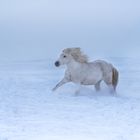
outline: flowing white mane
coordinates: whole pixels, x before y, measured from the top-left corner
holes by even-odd
[[[88,62],[88,58],[87,55],[86,55],[82,53],[80,48],[66,48],[68,49],[64,49],[63,52],[69,54],[71,54],[75,60],[76,61],[82,63],[87,63]]]

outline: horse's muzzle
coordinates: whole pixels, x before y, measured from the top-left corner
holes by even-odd
[[[55,64],[56,67],[59,67],[60,65],[59,61],[56,61]]]

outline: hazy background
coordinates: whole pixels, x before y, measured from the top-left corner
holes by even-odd
[[[138,0],[73,0],[5,0],[0,2],[0,60],[19,60],[42,59],[51,58],[60,53],[61,49],[69,47],[80,47],[87,53],[92,57],[115,56],[128,56],[137,57],[139,56],[140,36],[140,1]]]

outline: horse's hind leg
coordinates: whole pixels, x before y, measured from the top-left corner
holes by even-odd
[[[113,86],[111,78],[108,78],[104,79],[104,81],[109,88],[109,92],[113,94],[116,93],[114,86]]]
[[[115,90],[112,83],[112,72],[108,73],[106,73],[106,74],[103,78],[104,83],[105,82],[109,89],[109,91],[111,94],[115,93]]]
[[[115,90],[113,85],[111,84],[109,84],[108,87],[109,87],[109,91],[111,94],[115,94],[116,92],[116,90]]]
[[[95,85],[95,89],[96,91],[100,91],[100,85],[101,81],[98,81]]]

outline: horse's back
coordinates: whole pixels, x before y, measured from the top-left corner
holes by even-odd
[[[92,62],[90,62],[91,64],[99,67],[103,70],[112,70],[112,66],[113,68],[112,64],[108,63],[107,61],[101,60],[96,60]]]
[[[110,75],[111,77],[112,73],[112,68],[113,68],[112,64],[109,63],[103,60],[96,60],[90,63],[92,64],[92,65],[100,68],[101,72],[102,70],[103,77],[108,77]]]

